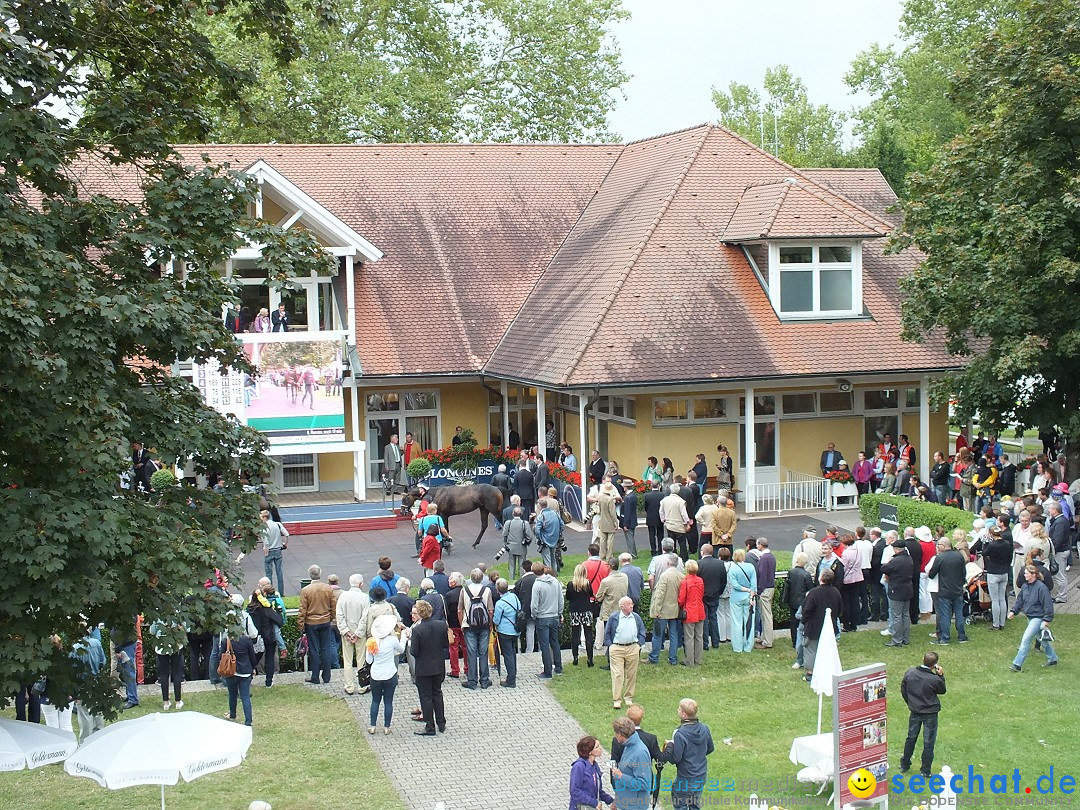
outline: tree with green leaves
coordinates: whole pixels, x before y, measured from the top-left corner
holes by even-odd
[[[452,4],[427,0],[396,4],[381,0],[354,0],[342,6],[336,26],[319,26],[313,12],[297,8],[303,55],[283,69],[274,57],[273,40],[239,38],[235,24],[246,12],[243,7],[225,7],[222,13],[205,19],[203,28],[219,56],[234,67],[252,70],[259,78],[244,94],[244,104],[225,111],[214,123],[210,134],[216,142],[351,142],[570,141],[607,138],[606,117],[615,104],[617,90],[627,79],[609,28],[626,15],[619,0],[466,0]]]
[[[956,396],[961,422],[978,412],[982,424],[999,430],[1014,423],[1022,429],[1056,425],[1068,442],[1069,477],[1080,476],[1080,327],[1075,306],[1080,291],[1080,0],[1025,0],[971,55],[950,96],[969,125],[924,175],[913,177],[910,199],[903,205],[907,232],[894,241],[897,248],[915,245],[928,256],[912,275],[902,280],[904,339],[921,340],[933,333],[944,334],[950,351],[968,361],[965,368],[944,378],[934,389],[938,402]]]
[[[810,102],[806,88],[801,79],[793,75],[786,65],[766,69],[762,94],[747,85],[731,82],[726,92],[713,88],[713,101],[720,113],[720,123],[792,165],[805,167],[846,165],[842,147],[843,114],[833,110],[827,105],[815,105]]]
[[[873,100],[856,114],[856,132],[863,140],[862,160],[879,167],[900,196],[905,194],[907,173],[926,170],[932,165],[940,150],[967,126],[963,109],[950,94],[952,76],[963,67],[970,53],[997,24],[1015,13],[1018,0],[906,0],[900,23],[900,35],[907,44],[903,47],[873,45],[855,58],[845,79],[853,91],[869,92]]]
[[[63,706],[70,694],[111,715],[118,701],[115,680],[78,671],[67,653],[87,627],[101,623],[129,634],[137,614],[154,619],[177,617],[190,628],[223,627],[226,607],[202,587],[218,568],[228,573],[239,550],[252,548],[258,526],[258,498],[242,492],[239,471],[255,477],[268,473],[266,442],[258,433],[208,408],[192,383],[169,372],[175,361],[188,358],[247,368],[242,352],[222,324],[223,306],[236,295],[222,271],[226,260],[242,246],[262,245],[263,263],[278,284],[290,276],[332,272],[332,262],[304,231],[285,232],[250,216],[256,187],[244,177],[207,163],[189,167],[171,150],[168,137],[204,140],[213,114],[232,106],[254,77],[220,61],[192,20],[218,10],[211,0],[149,0],[91,3],[80,0],[0,0],[4,21],[0,31],[0,279],[0,380],[0,508],[6,531],[0,550],[0,703],[46,674],[50,699]],[[137,439],[167,464],[191,462],[198,473],[220,472],[226,481],[220,492],[197,488],[190,480],[143,496],[120,486]],[[283,65],[300,51],[300,38],[283,0],[240,0],[235,7],[247,10],[238,35],[266,37]],[[109,193],[123,177],[137,178],[138,194]]]

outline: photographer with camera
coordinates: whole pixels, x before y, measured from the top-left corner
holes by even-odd
[[[946,685],[942,667],[938,664],[939,656],[934,652],[926,652],[922,665],[910,668],[904,675],[901,685],[901,693],[910,711],[909,726],[899,770],[903,773],[909,770],[920,728],[923,734],[923,748],[920,772],[924,778],[930,779],[938,726],[938,715],[941,708],[939,696],[946,693]]]
[[[504,546],[495,557],[495,561],[499,561],[504,554],[509,553],[510,557],[509,566],[510,580],[515,581],[519,579],[522,563],[525,558],[529,544],[537,540],[534,529],[524,517],[523,509],[519,506],[514,508],[511,519],[503,524],[503,534]]]

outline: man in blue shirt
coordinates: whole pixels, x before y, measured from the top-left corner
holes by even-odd
[[[633,600],[627,595],[619,600],[619,610],[608,618],[605,627],[604,644],[608,649],[612,684],[613,708],[621,709],[624,698],[627,706],[632,705],[636,684],[636,678],[640,660],[640,651],[645,642],[645,627],[641,616],[635,612]]]
[[[106,663],[106,659],[101,642],[94,634],[88,634],[72,647],[71,657],[84,663],[90,675],[97,676]],[[82,700],[76,700],[75,705],[78,721],[80,743],[86,739],[89,735],[104,728],[104,716],[100,714],[91,714],[84,706]]]

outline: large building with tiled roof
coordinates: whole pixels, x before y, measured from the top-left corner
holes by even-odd
[[[274,448],[284,462],[281,486],[362,492],[378,475],[389,434],[411,432],[424,447],[448,445],[457,424],[473,428],[481,442],[503,443],[512,430],[542,448],[545,421],[584,458],[593,447],[635,474],[649,455],[668,456],[684,472],[702,451],[713,461],[718,443],[731,447],[742,486],[781,480],[791,473],[815,474],[826,441],[853,457],[884,432],[909,434],[923,462],[945,442],[945,417],[926,404],[927,382],[955,364],[941,341],[913,344],[900,342],[899,280],[920,260],[914,252],[885,255],[886,236],[898,225],[894,194],[876,169],[794,169],[722,127],[706,125],[624,145],[263,145],[179,147],[192,161],[202,155],[254,173],[262,185],[258,214],[285,227],[309,227],[340,260],[336,278],[298,280],[298,292],[282,296],[259,277],[257,250],[237,256],[229,268],[249,315],[284,302],[293,317],[289,334],[324,332],[345,340],[337,354],[345,427],[336,445],[320,443],[318,430]],[[101,167],[88,169],[83,183],[107,191],[137,194],[136,178],[111,176]]]

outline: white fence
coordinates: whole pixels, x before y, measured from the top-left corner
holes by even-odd
[[[793,471],[785,470],[785,481],[772,483],[760,483],[749,487],[745,497],[747,513],[775,512],[779,514],[792,511],[804,511],[810,509],[830,509],[828,481],[821,477]]]

